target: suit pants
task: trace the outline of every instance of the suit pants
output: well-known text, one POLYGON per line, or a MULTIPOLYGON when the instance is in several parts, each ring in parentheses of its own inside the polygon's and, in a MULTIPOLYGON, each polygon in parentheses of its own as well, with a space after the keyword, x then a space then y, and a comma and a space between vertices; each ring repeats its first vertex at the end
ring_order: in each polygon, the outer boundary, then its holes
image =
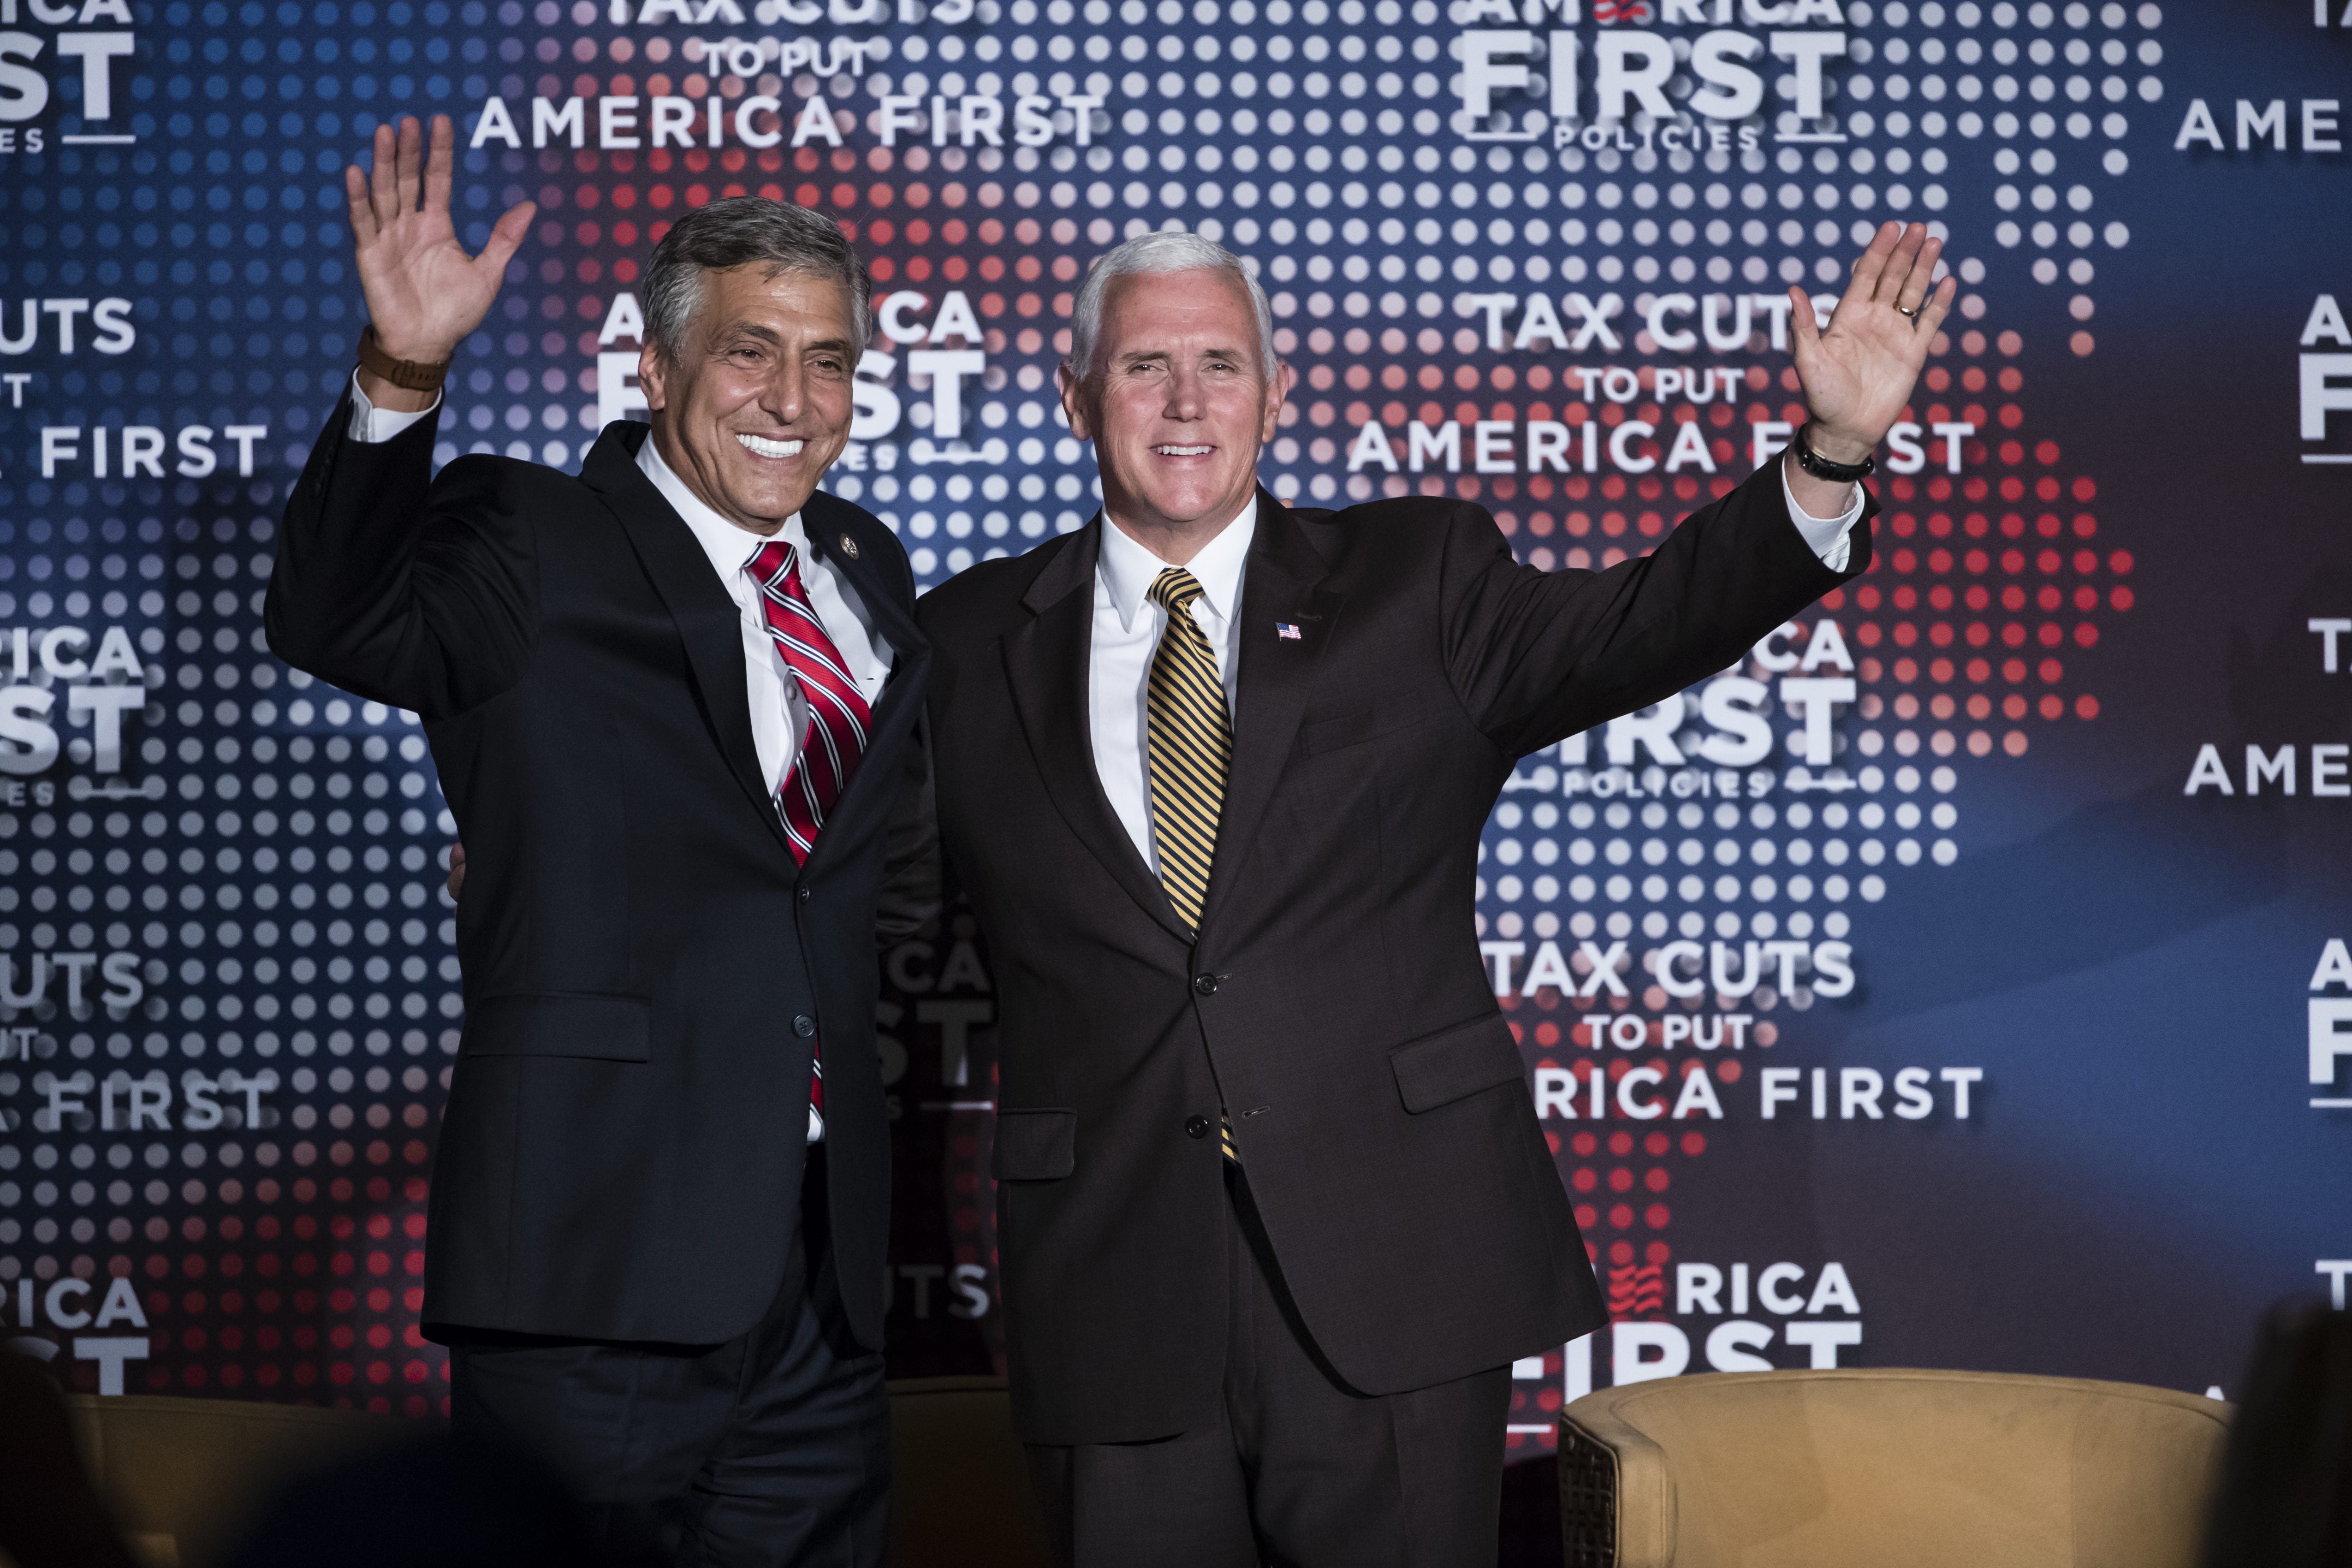
POLYGON ((1240 1170, 1229 1165, 1225 1260, 1228 1321, 1222 1421, 1153 1442, 1027 1447, 1058 1568, 1458 1568, 1496 1563, 1509 1384, 1507 1365, 1433 1387, 1378 1397, 1349 1389, 1320 1357, 1291 1302, 1240 1170))
POLYGON ((798 1237, 773 1304, 746 1334, 717 1346, 572 1342, 517 1335, 470 1334, 451 1344, 453 1428, 457 1435, 523 1450, 551 1467, 585 1507, 588 1530, 614 1564, 735 1568, 876 1568, 881 1560, 888 1470, 887 1403, 881 1353, 859 1348, 843 1324, 826 1237, 823 1149, 811 1148, 798 1237))

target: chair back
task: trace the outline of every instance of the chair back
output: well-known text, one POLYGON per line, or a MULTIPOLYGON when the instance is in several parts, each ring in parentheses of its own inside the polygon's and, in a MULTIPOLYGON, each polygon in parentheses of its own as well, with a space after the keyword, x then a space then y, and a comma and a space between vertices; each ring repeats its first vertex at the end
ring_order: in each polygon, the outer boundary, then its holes
MULTIPOLYGON (((83 1458, 119 1528, 146 1568, 210 1568, 232 1550, 285 1484, 348 1459, 415 1441, 426 1428, 409 1420, 346 1410, 178 1397, 68 1395, 68 1415, 83 1458)), ((1042 1568, 1047 1560, 1045 1536, 1002 1377, 946 1377, 897 1381, 890 1385, 893 1473, 889 1561, 893 1568, 1042 1568)))
POLYGON ((68 1394, 68 1414, 85 1463, 132 1551, 151 1568, 208 1568, 225 1558, 286 1483, 348 1458, 415 1441, 423 1427, 408 1419, 352 1410, 170 1396, 68 1394))
POLYGON ((2093 1381, 1960 1372, 1855 1369, 1695 1375, 1633 1384, 1588 1395, 1561 1412, 1559 1449, 1566 1563, 1571 1568, 2194 1568, 2229 1429, 2228 1405, 2153 1387, 2093 1381))

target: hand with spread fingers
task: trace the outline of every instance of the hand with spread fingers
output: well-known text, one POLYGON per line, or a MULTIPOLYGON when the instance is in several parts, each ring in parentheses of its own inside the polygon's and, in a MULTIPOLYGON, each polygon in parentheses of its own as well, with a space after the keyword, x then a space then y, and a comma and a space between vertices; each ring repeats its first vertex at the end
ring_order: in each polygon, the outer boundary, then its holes
POLYGON ((1820 326, 1807 294, 1791 287, 1794 359, 1811 416, 1804 441, 1813 453, 1835 464, 1859 464, 1869 457, 1906 405, 1927 354, 1956 297, 1957 279, 1934 280, 1942 243, 1916 223, 1906 227, 1892 222, 1883 225, 1859 260, 1826 331, 1820 326))
MULTIPOLYGON (((355 260, 377 346, 393 359, 429 366, 445 363, 487 314, 499 289, 507 263, 525 238, 536 204, 523 201, 499 217, 482 253, 469 258, 457 239, 450 211, 456 134, 448 116, 436 115, 429 145, 415 118, 375 129, 373 174, 347 166, 345 182, 355 245, 355 260)), ((380 407, 411 410, 430 406, 431 395, 400 386, 363 368, 361 387, 380 407)))

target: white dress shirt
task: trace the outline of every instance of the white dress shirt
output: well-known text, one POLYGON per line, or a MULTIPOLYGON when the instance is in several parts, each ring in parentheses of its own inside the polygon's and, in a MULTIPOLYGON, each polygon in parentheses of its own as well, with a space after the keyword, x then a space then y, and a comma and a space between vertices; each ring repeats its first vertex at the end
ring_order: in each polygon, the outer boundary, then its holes
POLYGON ((441 406, 443 395, 437 391, 425 410, 411 412, 378 409, 359 384, 358 372, 354 370, 352 380, 352 412, 347 429, 348 438, 362 444, 374 444, 388 441, 441 406))
POLYGON ((1833 572, 1844 572, 1849 559, 1851 529, 1864 510, 1864 492, 1859 485, 1853 485, 1847 508, 1834 518, 1816 519, 1799 506, 1787 476, 1785 459, 1774 459, 1782 463, 1780 475, 1784 500, 1789 516, 1810 549, 1833 572))
MULTIPOLYGON (((770 541, 728 521, 698 498, 661 457, 650 437, 639 447, 637 465, 688 525, 739 609, 752 732, 766 785, 774 794, 788 775, 811 721, 807 700, 769 634, 760 590, 750 571, 751 558, 770 541)), ((813 553, 800 513, 794 513, 776 536, 797 550, 802 584, 819 620, 869 705, 877 700, 892 667, 894 652, 876 629, 862 599, 828 560, 813 553)))
MULTIPOLYGON (((807 700, 769 635, 760 590, 750 572, 750 561, 769 540, 733 524, 703 501, 665 461, 649 437, 636 455, 639 468, 685 521, 737 606, 749 700, 749 719, 764 782, 772 796, 788 776, 811 721, 807 700)), ((869 704, 876 700, 889 674, 895 653, 874 627, 873 617, 854 587, 824 558, 813 552, 800 514, 794 513, 777 535, 798 551, 800 577, 812 607, 869 704)), ((358 386, 355 374, 349 439, 368 444, 390 440, 439 405, 414 413, 377 409, 358 386)), ((822 1136, 822 1119, 812 1106, 807 1134, 812 1143, 822 1136)))
MULTIPOLYGON (((1168 565, 1105 517, 1102 521, 1093 617, 1089 682, 1089 717, 1097 774, 1115 811, 1155 877, 1159 870, 1150 821, 1148 779, 1148 680, 1168 612, 1146 595, 1168 565)), ((1189 609, 1215 657, 1229 710, 1234 709, 1237 673, 1231 636, 1239 610, 1246 553, 1255 534, 1257 504, 1254 495, 1238 516, 1201 551, 1186 567, 1203 590, 1189 609)))
MULTIPOLYGON (((1097 775, 1113 809, 1155 877, 1159 872, 1148 796, 1148 677, 1168 613, 1146 595, 1167 565, 1106 517, 1101 520, 1089 668, 1089 714, 1097 775)), ((1216 659, 1230 713, 1235 706, 1237 672, 1232 636, 1241 602, 1247 552, 1255 535, 1257 510, 1255 496, 1234 521, 1198 553, 1187 567, 1204 591, 1190 608, 1216 659)), ((1850 530, 1863 512, 1863 493, 1856 486, 1847 510, 1834 519, 1815 519, 1798 506, 1783 469, 1782 487, 1789 515, 1809 548, 1832 571, 1843 571, 1849 556, 1850 530)))

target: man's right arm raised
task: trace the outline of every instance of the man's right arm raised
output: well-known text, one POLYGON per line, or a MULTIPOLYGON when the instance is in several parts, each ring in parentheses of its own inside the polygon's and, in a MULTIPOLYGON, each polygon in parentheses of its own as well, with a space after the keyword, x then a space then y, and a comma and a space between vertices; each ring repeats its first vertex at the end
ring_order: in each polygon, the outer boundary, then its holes
MULTIPOLYGON (((434 479, 430 464, 439 393, 400 385, 363 367, 320 437, 288 501, 264 616, 270 647, 289 662, 359 695, 436 717, 465 710, 510 686, 528 663, 537 616, 530 523, 505 486, 505 465, 461 458, 434 479), (371 440, 367 425, 404 426, 371 440)), ((426 366, 445 363, 487 313, 534 209, 525 202, 500 217, 480 256, 468 257, 457 240, 449 216, 454 134, 446 117, 436 117, 429 159, 416 121, 377 130, 373 176, 346 170, 357 264, 378 349, 392 358, 426 366)))

